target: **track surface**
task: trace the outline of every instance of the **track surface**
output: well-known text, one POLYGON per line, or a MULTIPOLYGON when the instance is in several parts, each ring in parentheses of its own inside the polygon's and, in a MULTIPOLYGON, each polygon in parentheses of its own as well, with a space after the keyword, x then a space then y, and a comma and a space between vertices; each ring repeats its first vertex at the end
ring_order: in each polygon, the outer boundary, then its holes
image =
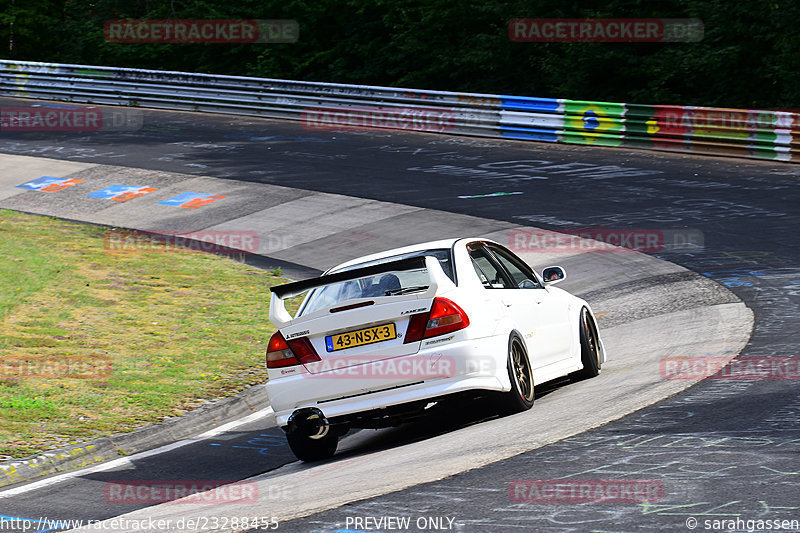
MULTIPOLYGON (((799 167, 787 165, 435 135, 387 132, 331 132, 308 130, 293 123, 181 113, 145 112, 145 128, 135 133, 1 135, 1 152, 162 170, 276 184, 413 205, 560 230, 579 227, 646 229, 688 229, 702 231, 704 247, 689 252, 656 254, 726 284, 756 312, 753 339, 739 358, 797 357, 797 323, 800 298, 799 167), (503 196, 461 198, 494 193, 516 193, 503 196)), ((800 519, 800 429, 800 396, 796 379, 712 380, 606 426, 520 456, 453 477, 280 525, 279 531, 329 531, 345 527, 377 530, 374 523, 356 522, 357 517, 410 516, 413 532, 419 518, 440 516, 453 519, 451 529, 463 531, 581 531, 686 530, 686 518, 707 519, 800 519), (611 503, 516 504, 509 499, 508 484, 517 479, 659 479, 667 496, 658 504, 611 503)), ((170 460, 137 465, 137 479, 194 479, 202 466, 203 479, 238 479, 274 468, 291 460, 285 448, 264 445, 277 431, 265 419, 242 429, 231 444, 231 460, 219 465, 217 447, 178 450, 170 460), (252 449, 232 447, 258 438, 252 449)), ((108 472, 98 475, 96 487, 62 484, 0 502, 0 515, 35 516, 90 518, 114 516, 132 509, 116 505, 97 511, 98 484, 115 476, 108 472)), ((382 440, 386 447, 440 432, 441 426, 388 431, 382 440)), ((479 412, 474 417, 444 416, 445 430, 481 420, 479 412)))

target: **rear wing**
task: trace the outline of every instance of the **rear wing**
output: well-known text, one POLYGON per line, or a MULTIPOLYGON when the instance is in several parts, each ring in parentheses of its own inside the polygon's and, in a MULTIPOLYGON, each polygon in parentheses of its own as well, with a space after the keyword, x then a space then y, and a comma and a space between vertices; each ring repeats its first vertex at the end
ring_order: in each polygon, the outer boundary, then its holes
POLYGON ((271 287, 271 299, 269 317, 271 322, 280 329, 291 324, 293 319, 285 307, 284 300, 301 294, 314 288, 388 272, 426 268, 430 276, 430 285, 426 291, 413 294, 418 298, 432 298, 440 287, 445 288, 456 287, 450 279, 444 272, 438 260, 431 256, 417 256, 325 275, 315 278, 271 287))

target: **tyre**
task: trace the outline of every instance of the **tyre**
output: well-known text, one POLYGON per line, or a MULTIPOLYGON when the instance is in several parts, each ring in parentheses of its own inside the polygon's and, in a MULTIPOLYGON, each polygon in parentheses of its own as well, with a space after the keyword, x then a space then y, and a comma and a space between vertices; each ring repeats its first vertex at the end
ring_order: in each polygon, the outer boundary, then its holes
POLYGON ((323 436, 310 436, 302 434, 298 432, 287 434, 287 440, 290 448, 295 456, 300 460, 306 462, 310 462, 324 460, 330 458, 335 454, 338 444, 338 436, 335 432, 327 431, 323 436))
POLYGON ((579 381, 597 376, 600 372, 600 362, 599 337, 595 323, 586 307, 581 310, 579 326, 579 333, 581 352, 581 361, 583 365, 583 369, 570 375, 573 381, 579 381))
POLYGON ((505 414, 519 413, 530 409, 534 402, 535 395, 532 369, 527 352, 521 339, 516 335, 512 335, 509 340, 507 367, 512 389, 508 392, 500 394, 499 401, 500 411, 505 414))

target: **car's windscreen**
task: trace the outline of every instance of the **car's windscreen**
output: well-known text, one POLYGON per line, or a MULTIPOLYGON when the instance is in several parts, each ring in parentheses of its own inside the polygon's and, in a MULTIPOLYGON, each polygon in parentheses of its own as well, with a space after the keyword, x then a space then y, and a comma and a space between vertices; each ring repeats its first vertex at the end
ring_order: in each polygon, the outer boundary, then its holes
MULTIPOLYGON (((428 271, 425 267, 408 270, 393 270, 314 288, 305 301, 298 315, 308 314, 323 309, 335 306, 339 303, 354 299, 402 295, 427 290, 430 284, 428 271)), ((453 280, 451 251, 447 249, 435 249, 394 256, 368 262, 352 265, 336 272, 341 272, 419 256, 432 256, 438 259, 443 271, 453 280)))

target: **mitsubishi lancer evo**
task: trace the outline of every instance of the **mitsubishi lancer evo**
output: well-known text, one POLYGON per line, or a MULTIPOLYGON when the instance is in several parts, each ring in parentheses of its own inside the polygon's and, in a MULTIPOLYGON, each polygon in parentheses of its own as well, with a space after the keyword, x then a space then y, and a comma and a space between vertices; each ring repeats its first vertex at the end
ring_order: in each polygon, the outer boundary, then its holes
POLYGON ((291 450, 300 460, 313 461, 333 457, 340 437, 351 428, 374 428, 392 426, 424 415, 430 405, 469 394, 491 398, 501 413, 515 413, 529 409, 534 401, 534 386, 566 376, 576 380, 597 376, 606 357, 594 314, 587 302, 553 285, 566 278, 565 270, 557 265, 543 269, 541 276, 505 247, 491 240, 472 238, 423 243, 355 259, 332 268, 317 278, 271 287, 270 320, 278 330, 269 341, 266 356, 269 376, 267 390, 279 426, 285 431, 291 450), (306 294, 294 317, 287 312, 284 300, 306 294))

